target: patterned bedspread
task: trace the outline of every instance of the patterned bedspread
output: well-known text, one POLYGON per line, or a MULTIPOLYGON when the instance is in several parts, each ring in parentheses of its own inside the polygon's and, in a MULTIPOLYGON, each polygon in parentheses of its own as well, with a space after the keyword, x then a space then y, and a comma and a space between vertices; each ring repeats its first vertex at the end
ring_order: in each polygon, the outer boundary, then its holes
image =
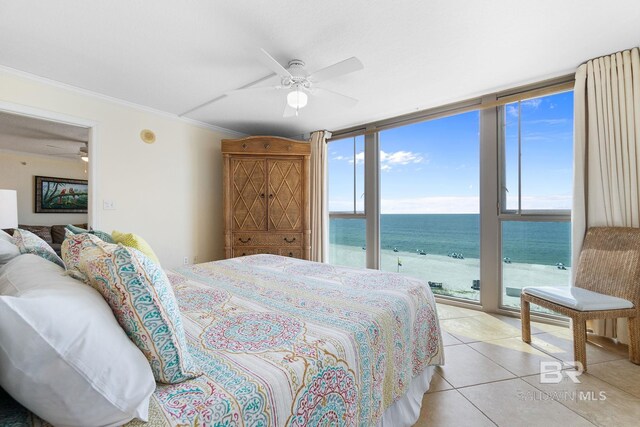
POLYGON ((442 343, 433 295, 426 283, 393 273, 346 268, 270 255, 256 255, 181 268, 169 273, 183 316, 185 329, 191 352, 205 375, 176 385, 158 385, 151 401, 149 424, 133 420, 128 426, 172 426, 176 425, 221 426, 317 426, 322 425, 375 426, 386 408, 405 393, 410 382, 428 366, 443 363, 442 343))

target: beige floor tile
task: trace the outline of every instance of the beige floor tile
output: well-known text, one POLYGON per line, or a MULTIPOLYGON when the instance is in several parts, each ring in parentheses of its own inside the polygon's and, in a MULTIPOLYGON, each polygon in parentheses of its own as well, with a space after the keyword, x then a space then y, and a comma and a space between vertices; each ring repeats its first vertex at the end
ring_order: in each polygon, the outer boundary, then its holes
POLYGON ((528 383, 545 393, 547 397, 558 402, 599 426, 635 426, 640 425, 640 398, 631 395, 589 374, 586 373, 575 378, 581 382, 577 383, 565 375, 559 384, 542 384, 538 375, 522 378, 528 383))
POLYGON ((484 313, 480 315, 472 317, 458 318, 442 320, 440 324, 443 329, 448 332, 461 341, 466 343, 480 341, 490 341, 513 337, 519 337, 521 333, 520 329, 513 326, 513 325, 501 318, 484 313))
MULTIPOLYGON (((532 336, 532 344, 535 348, 563 361, 571 362, 574 360, 573 347, 573 339, 571 333, 563 331, 557 332, 538 334, 532 336)), ((588 365, 626 358, 623 347, 615 348, 611 345, 604 345, 601 343, 595 343, 589 342, 587 345, 587 363, 588 365)))
POLYGON ((445 365, 437 368, 437 372, 448 382, 455 388, 507 379, 516 377, 514 375, 491 360, 466 345, 458 345, 445 347, 445 365))
POLYGON ((618 360, 596 364, 590 364, 588 367, 589 374, 617 387, 635 396, 640 398, 640 365, 636 365, 626 360, 618 360))
MULTIPOLYGON (((562 332, 560 331, 570 332, 568 326, 562 326, 547 324, 539 322, 531 322, 531 333, 535 334, 553 332, 562 332)), ((494 314, 490 314, 496 317, 513 326, 521 330, 521 318, 494 314)))
POLYGON ((431 380, 427 393, 431 393, 445 390, 449 390, 453 388, 441 375, 435 372, 431 380))
POLYGON ((574 427, 585 426, 593 426, 587 420, 561 404, 552 400, 540 398, 541 392, 521 379, 514 379, 465 388, 458 390, 462 394, 495 423, 499 426, 525 426, 529 427, 570 426, 574 427))
POLYGON ((423 399, 419 420, 413 427, 457 427, 461 426, 470 427, 474 427, 495 426, 492 422, 476 408, 456 390, 450 390, 426 394, 423 399))
POLYGON ((456 338, 454 336, 443 330, 442 332, 443 344, 444 346, 457 345, 462 344, 462 342, 456 338))
POLYGON ((463 308, 455 306, 439 303, 437 303, 437 310, 439 319, 447 319, 478 316, 484 313, 482 311, 463 308))
POLYGON ((468 345, 516 375, 521 376, 537 374, 540 372, 540 363, 543 361, 558 361, 558 360, 522 341, 521 338, 509 338, 500 340, 472 343, 468 345))

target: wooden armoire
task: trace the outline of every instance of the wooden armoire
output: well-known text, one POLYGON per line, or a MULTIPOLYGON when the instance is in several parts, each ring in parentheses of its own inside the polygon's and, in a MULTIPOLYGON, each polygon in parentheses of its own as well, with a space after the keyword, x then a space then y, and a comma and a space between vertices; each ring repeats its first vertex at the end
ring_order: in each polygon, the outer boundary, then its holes
POLYGON ((310 260, 310 224, 309 191, 310 144, 281 137, 253 136, 248 138, 222 141, 223 167, 223 195, 225 234, 225 258, 256 254, 274 254, 310 260))

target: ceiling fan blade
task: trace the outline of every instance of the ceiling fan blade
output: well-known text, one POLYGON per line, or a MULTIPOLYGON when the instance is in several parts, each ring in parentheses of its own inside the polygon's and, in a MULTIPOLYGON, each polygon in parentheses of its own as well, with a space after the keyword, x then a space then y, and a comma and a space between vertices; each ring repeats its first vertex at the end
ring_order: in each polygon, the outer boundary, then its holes
POLYGON ((352 57, 332 65, 319 70, 313 73, 309 76, 309 80, 315 82, 319 82, 334 78, 353 72, 363 69, 364 67, 360 60, 356 57, 352 57))
POLYGON ((228 95, 237 93, 248 92, 264 92, 274 90, 282 89, 282 86, 262 86, 260 87, 251 87, 243 88, 232 90, 225 92, 225 95, 228 95))
POLYGON ((289 117, 296 116, 296 109, 292 107, 287 103, 286 102, 283 114, 283 117, 289 117))
POLYGON ((314 87, 310 90, 310 94, 329 99, 346 107, 353 107, 359 102, 358 99, 327 89, 318 87, 314 87))
POLYGON ((292 77, 291 73, 270 55, 264 48, 259 48, 263 55, 260 55, 261 61, 265 65, 270 69, 277 74, 281 76, 287 76, 292 77))

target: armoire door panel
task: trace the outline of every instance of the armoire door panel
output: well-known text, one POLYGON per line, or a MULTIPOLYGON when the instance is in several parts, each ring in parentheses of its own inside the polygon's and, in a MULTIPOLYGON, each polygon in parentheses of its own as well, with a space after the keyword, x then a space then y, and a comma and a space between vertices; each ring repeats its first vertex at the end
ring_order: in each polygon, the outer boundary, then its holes
POLYGON ((269 199, 268 226, 269 230, 277 230, 281 231, 290 230, 302 230, 302 224, 303 203, 302 192, 302 161, 298 159, 268 159, 267 164, 269 173, 268 182, 268 201, 269 199))
POLYGON ((267 202, 266 185, 266 162, 261 159, 256 160, 252 159, 238 158, 232 160, 232 180, 231 185, 233 209, 232 210, 232 222, 234 230, 267 230, 266 213, 267 202))

